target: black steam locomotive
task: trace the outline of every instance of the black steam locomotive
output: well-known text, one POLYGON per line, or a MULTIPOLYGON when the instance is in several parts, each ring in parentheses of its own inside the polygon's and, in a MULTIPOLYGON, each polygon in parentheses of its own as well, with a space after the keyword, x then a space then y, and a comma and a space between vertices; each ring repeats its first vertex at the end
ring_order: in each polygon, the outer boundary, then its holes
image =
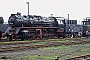
POLYGON ((11 16, 9 17, 8 23, 10 27, 22 27, 23 26, 23 27, 37 27, 37 24, 38 26, 42 26, 42 27, 50 27, 51 26, 57 27, 58 26, 58 22, 57 22, 56 18, 52 17, 48 19, 43 19, 43 17, 34 15, 34 16, 30 15, 29 16, 21 16, 21 13, 17 13, 17 14, 11 14, 11 16), (50 20, 51 18, 52 20, 50 20), (50 21, 49 20, 50 20, 50 21))
POLYGON ((19 38, 23 40, 26 39, 36 39, 41 38, 39 39, 48 38, 58 37, 62 35, 65 36, 63 35, 65 28, 64 29, 65 26, 65 20, 62 20, 63 24, 64 23, 63 27, 60 26, 58 22, 59 21, 61 20, 56 19, 59 17, 45 17, 33 15, 24 16, 26 15, 22 16, 21 17, 21 13, 16 13, 18 14, 11 14, 11 16, 9 18, 8 22, 9 26, 5 33, 11 41, 13 38, 15 39, 19 38))

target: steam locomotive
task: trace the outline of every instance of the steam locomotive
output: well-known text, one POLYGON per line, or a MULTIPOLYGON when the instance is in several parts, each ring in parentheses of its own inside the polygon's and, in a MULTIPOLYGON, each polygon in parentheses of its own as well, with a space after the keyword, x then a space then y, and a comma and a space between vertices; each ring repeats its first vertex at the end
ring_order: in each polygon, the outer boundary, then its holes
POLYGON ((19 38, 20 39, 22 40, 27 39, 37 39, 50 38, 64 36, 63 33, 64 35, 65 27, 65 19, 59 20, 62 18, 58 19, 56 19, 60 17, 45 17, 33 15, 24 16, 26 15, 22 16, 21 17, 21 13, 16 13, 18 14, 11 14, 11 15, 8 20, 9 27, 8 28, 5 33, 5 34, 10 40, 19 38), (62 21, 63 23, 62 28, 61 26, 58 22, 58 21, 62 21))

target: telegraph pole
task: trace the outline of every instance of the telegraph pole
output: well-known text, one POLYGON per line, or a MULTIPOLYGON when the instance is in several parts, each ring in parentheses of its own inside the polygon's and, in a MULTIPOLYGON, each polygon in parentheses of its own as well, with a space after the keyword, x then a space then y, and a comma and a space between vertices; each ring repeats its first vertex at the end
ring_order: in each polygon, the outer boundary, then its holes
POLYGON ((25 2, 28 4, 28 16, 29 14, 29 2, 25 2))
POLYGON ((66 15, 68 15, 68 19, 69 31, 69 39, 70 37, 70 31, 71 33, 70 25, 69 14, 66 15))
POLYGON ((68 19, 69 23, 68 23, 70 27, 69 15, 70 14, 66 14, 68 15, 68 19))

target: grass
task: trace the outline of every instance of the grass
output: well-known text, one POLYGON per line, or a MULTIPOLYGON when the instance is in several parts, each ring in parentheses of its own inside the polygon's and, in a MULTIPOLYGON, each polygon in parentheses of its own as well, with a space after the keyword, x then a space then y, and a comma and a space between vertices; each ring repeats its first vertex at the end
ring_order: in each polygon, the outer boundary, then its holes
POLYGON ((75 56, 81 55, 90 54, 90 44, 83 44, 85 45, 79 44, 81 45, 74 45, 66 46, 62 45, 64 46, 53 47, 43 48, 39 48, 39 51, 43 51, 41 52, 45 51, 43 52, 48 51, 53 51, 53 53, 49 53, 49 52, 45 54, 49 54, 47 55, 42 55, 38 54, 34 55, 30 55, 19 57, 16 59, 21 58, 22 58, 30 60, 56 60, 54 59, 58 56, 61 58, 59 59, 64 59, 69 58, 75 56), (81 47, 79 51, 78 48, 80 47, 81 47), (54 52, 55 51, 57 52, 54 52))
POLYGON ((28 60, 54 60, 56 58, 53 56, 40 56, 36 55, 32 56, 28 55, 29 56, 22 56, 22 58, 26 59, 24 58, 28 58, 28 60))
MULTIPOLYGON (((90 44, 78 44, 76 45, 72 45, 64 46, 66 45, 61 46, 53 47, 55 46, 51 47, 49 47, 45 48, 47 47, 43 48, 38 48, 38 50, 42 52, 46 52, 46 55, 42 54, 38 53, 40 54, 28 55, 20 57, 17 57, 17 60, 23 59, 28 60, 26 59, 31 60, 55 60, 56 57, 59 56, 61 60, 62 59, 69 58, 75 56, 81 55, 90 54, 90 44), (47 54, 47 52, 48 52, 48 53, 47 54)), ((45 44, 47 42, 70 42, 70 40, 68 39, 48 39, 50 40, 46 40, 45 42, 37 42, 40 40, 36 40, 28 41, 30 40, 20 41, 6 42, 0 42, 0 44, 11 44, 21 42, 31 42, 39 44, 45 44)))
POLYGON ((70 46, 67 46, 67 48, 64 44, 63 46, 53 47, 44 48, 40 48, 38 49, 44 51, 47 50, 61 50, 59 51, 69 50, 70 46))

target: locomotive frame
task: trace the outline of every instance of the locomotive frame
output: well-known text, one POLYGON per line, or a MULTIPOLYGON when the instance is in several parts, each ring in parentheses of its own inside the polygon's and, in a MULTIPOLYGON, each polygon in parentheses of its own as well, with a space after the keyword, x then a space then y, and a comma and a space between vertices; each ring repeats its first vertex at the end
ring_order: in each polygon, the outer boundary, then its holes
MULTIPOLYGON (((20 28, 16 28, 17 31, 12 31, 14 30, 15 30, 15 27, 13 30, 13 28, 8 31, 11 31, 13 32, 9 32, 11 33, 9 36, 9 40, 15 39, 15 40, 19 38, 20 39, 22 40, 27 39, 35 39, 33 40, 38 39, 46 39, 50 38, 61 37, 58 35, 62 34, 63 34, 64 31, 62 30, 53 31, 49 31, 49 29, 58 29, 58 27, 18 27, 20 28), (19 30, 17 30, 17 29, 18 29, 19 30)), ((62 35, 62 36, 63 36, 64 35, 62 35)))

